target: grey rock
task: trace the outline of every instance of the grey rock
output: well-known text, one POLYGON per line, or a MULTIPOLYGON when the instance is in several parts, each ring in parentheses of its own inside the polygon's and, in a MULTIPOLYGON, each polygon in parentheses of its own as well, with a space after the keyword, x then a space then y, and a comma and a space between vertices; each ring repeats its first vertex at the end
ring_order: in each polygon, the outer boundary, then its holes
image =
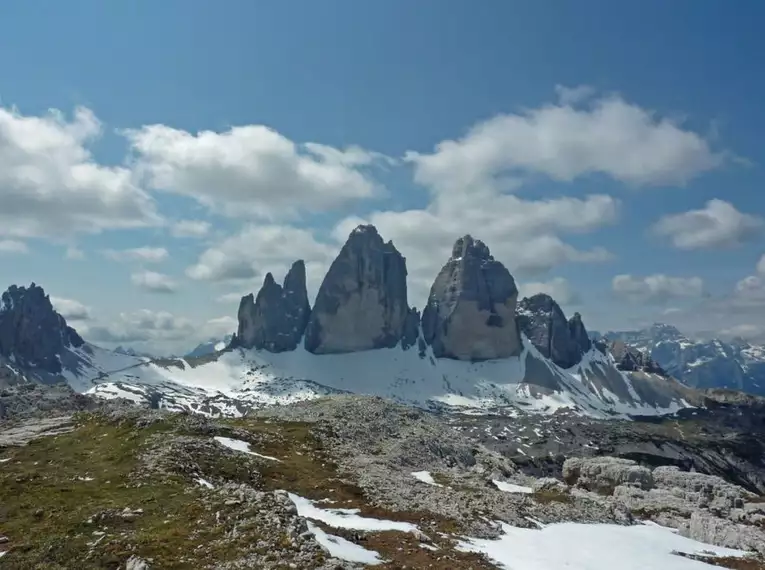
POLYGON ((42 437, 58 435, 70 432, 74 429, 74 424, 71 416, 60 416, 47 418, 29 419, 21 422, 16 425, 4 429, 0 429, 0 447, 19 446, 27 445, 29 442, 42 437))
POLYGON ((679 528, 680 534, 694 540, 723 547, 754 551, 765 555, 765 534, 760 527, 736 523, 727 519, 714 516, 706 512, 697 511, 692 513, 689 522, 679 528))
POLYGON ((550 492, 565 493, 569 491, 568 486, 563 482, 557 479, 549 477, 544 477, 534 481, 531 486, 533 493, 544 492, 550 492))
POLYGON ((255 299, 252 294, 242 297, 238 314, 239 323, 235 343, 245 348, 264 349, 271 352, 281 352, 293 350, 298 346, 303 336, 311 311, 307 295, 305 265, 300 259, 294 263, 287 274, 282 285, 276 283, 271 273, 266 274, 263 285, 255 299))
POLYGON ((518 290, 513 278, 506 268, 491 255, 488 247, 482 242, 467 235, 455 241, 451 256, 439 273, 431 289, 422 318, 424 340, 431 346, 435 356, 463 360, 477 361, 515 356, 521 353, 522 347, 515 317, 518 290))
POLYGON ((568 322, 558 303, 547 294, 540 293, 520 300, 517 311, 517 318, 520 329, 543 356, 549 359, 562 368, 569 368, 581 362, 582 355, 590 349, 591 345, 587 332, 581 320, 581 316, 577 313, 568 322))
POLYGON ((653 359, 650 355, 620 340, 615 340, 609 343, 607 349, 615 359, 618 369, 623 371, 634 372, 639 371, 656 374, 663 376, 667 376, 667 374, 653 359))
POLYGON ((29 288, 12 286, 2 294, 0 302, 0 357, 13 360, 17 367, 39 369, 52 374, 61 374, 62 366, 59 356, 67 349, 80 347, 85 343, 74 329, 68 326, 64 318, 55 311, 48 296, 42 288, 32 283, 29 288))
POLYGON ((316 354, 343 353, 383 348, 391 348, 400 343, 406 335, 407 343, 412 342, 412 319, 407 301, 406 261, 391 242, 385 243, 373 225, 362 225, 353 230, 339 254, 332 264, 320 287, 305 333, 305 349, 316 354))
POLYGON ((583 354, 589 351, 592 347, 592 342, 582 320, 581 314, 579 312, 575 312, 568 322, 570 336, 572 341, 577 347, 579 353, 583 354))
POLYGON ((568 458, 563 465, 563 479, 570 485, 605 494, 611 494, 617 486, 628 484, 644 490, 648 490, 655 486, 651 470, 641 466, 630 460, 604 456, 606 457, 580 458, 568 458))

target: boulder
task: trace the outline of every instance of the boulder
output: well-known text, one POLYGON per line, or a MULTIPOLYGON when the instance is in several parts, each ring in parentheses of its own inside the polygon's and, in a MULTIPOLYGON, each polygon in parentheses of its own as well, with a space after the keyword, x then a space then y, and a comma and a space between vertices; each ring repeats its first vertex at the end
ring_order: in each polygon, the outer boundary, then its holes
POLYGON ((439 273, 432 287, 422 318, 423 339, 431 346, 435 356, 463 360, 475 361, 502 358, 520 355, 522 346, 515 319, 518 290, 513 278, 506 268, 491 255, 488 247, 482 242, 467 235, 455 241, 451 256, 439 273))
POLYGON ((407 347, 415 343, 417 333, 413 320, 416 313, 412 314, 407 302, 406 264, 405 259, 390 241, 385 243, 373 225, 360 225, 353 231, 331 266, 320 287, 305 333, 305 348, 314 354, 343 353, 383 348, 392 348, 404 339, 407 347))
POLYGON ((300 260, 294 263, 287 274, 282 285, 276 283, 271 273, 267 274, 256 298, 251 294, 242 298, 238 313, 239 326, 236 336, 236 344, 245 348, 264 349, 271 352, 280 352, 294 350, 299 344, 303 336, 311 311, 306 289, 306 275, 304 262, 300 260))
POLYGON ((563 479, 569 485, 604 494, 612 494, 618 485, 631 485, 644 490, 649 490, 655 486, 651 470, 638 465, 634 461, 626 459, 604 456, 605 457, 582 458, 568 458, 563 465, 563 479))

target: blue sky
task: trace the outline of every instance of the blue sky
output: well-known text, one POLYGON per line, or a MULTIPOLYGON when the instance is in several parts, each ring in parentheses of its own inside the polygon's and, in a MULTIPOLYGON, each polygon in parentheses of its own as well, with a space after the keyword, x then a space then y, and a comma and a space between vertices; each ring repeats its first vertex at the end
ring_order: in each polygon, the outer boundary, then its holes
POLYGON ((411 303, 421 306, 429 285, 459 234, 468 232, 485 241, 514 274, 523 292, 550 291, 568 312, 579 310, 590 328, 628 328, 661 319, 692 332, 713 331, 759 338, 765 334, 765 263, 756 269, 763 254, 765 82, 761 69, 765 46, 758 27, 765 13, 760 2, 652 1, 616 6, 609 2, 469 2, 445 0, 370 2, 143 1, 124 3, 75 0, 67 3, 5 2, 0 7, 0 171, 0 283, 41 283, 85 336, 108 346, 119 342, 157 351, 176 350, 232 328, 239 294, 257 289, 268 270, 280 279, 292 258, 306 258, 312 294, 347 232, 356 222, 370 221, 408 257, 411 303))

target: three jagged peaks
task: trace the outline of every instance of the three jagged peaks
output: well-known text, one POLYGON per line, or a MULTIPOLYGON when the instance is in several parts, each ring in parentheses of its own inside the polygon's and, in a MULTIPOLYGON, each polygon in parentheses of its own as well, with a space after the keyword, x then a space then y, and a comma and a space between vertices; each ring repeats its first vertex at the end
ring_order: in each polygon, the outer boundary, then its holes
POLYGON ((518 356, 522 351, 521 332, 525 332, 547 357, 566 367, 576 364, 591 346, 579 314, 567 322, 556 302, 536 296, 524 301, 523 319, 517 319, 518 289, 514 279, 502 263, 494 259, 487 245, 467 234, 457 239, 447 260, 435 279, 422 315, 408 304, 406 261, 390 240, 386 243, 373 225, 360 225, 352 231, 321 283, 313 309, 309 305, 306 288, 305 266, 302 261, 295 262, 280 287, 268 273, 257 296, 244 296, 239 309, 239 326, 234 345, 280 353, 296 349, 302 341, 306 350, 315 354, 336 354, 402 346, 405 350, 417 345, 421 353, 429 345, 435 357, 471 361, 478 361, 518 356), (536 312, 533 321, 528 319, 529 312, 536 312))

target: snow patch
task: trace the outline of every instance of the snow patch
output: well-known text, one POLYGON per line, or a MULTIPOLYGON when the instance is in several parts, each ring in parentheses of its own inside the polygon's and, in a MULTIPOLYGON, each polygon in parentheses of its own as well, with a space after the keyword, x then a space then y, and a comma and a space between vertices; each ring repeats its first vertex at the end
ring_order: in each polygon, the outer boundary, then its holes
POLYGON ((417 526, 407 522, 391 521, 365 517, 358 515, 359 509, 323 509, 315 506, 315 502, 291 493, 287 494, 296 507, 299 516, 322 522, 334 528, 374 532, 392 531, 409 532, 418 532, 417 526))
POLYGON ((500 523, 504 534, 497 540, 469 538, 459 543, 457 550, 482 553, 507 570, 557 570, 564 568, 594 570, 644 570, 649 568, 665 570, 704 570, 710 568, 707 564, 679 556, 673 552, 731 557, 741 557, 747 554, 742 551, 712 546, 682 537, 668 529, 653 525, 623 526, 619 525, 563 523, 547 525, 540 529, 529 529, 514 527, 505 523, 500 523))
POLYGON ((417 472, 412 472, 411 475, 416 479, 422 482, 430 485, 440 487, 444 487, 435 481, 429 471, 419 471, 417 472))
POLYGON ((518 485, 497 480, 492 480, 492 483, 501 491, 512 493, 518 493, 529 494, 533 492, 533 490, 531 487, 518 485))
POLYGON ((350 562, 371 565, 376 565, 385 562, 379 558, 379 553, 363 548, 363 547, 338 536, 328 534, 319 527, 311 522, 307 521, 308 530, 313 534, 319 544, 333 557, 350 562))
POLYGON ((250 450, 250 443, 241 440, 219 436, 215 436, 214 439, 223 446, 233 450, 255 456, 260 458, 278 462, 281 461, 277 458, 260 454, 250 450))

